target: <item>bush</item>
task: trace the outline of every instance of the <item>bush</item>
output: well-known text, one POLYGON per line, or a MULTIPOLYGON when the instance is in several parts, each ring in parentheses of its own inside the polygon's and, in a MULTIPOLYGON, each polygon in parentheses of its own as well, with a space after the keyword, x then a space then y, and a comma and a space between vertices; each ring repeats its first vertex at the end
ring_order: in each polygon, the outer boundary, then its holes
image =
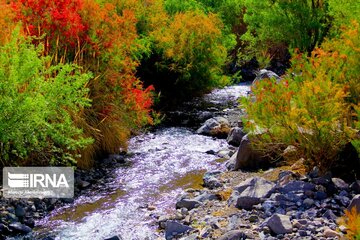
POLYGON ((343 224, 346 228, 346 239, 353 240, 360 240, 360 213, 357 212, 357 208, 355 207, 354 207, 349 211, 350 210, 345 210, 345 215, 339 219, 339 224, 343 224))
POLYGON ((354 116, 354 106, 358 105, 359 88, 360 82, 357 74, 359 55, 358 26, 355 22, 351 29, 344 30, 341 38, 328 41, 323 45, 323 49, 316 49, 309 58, 301 54, 295 55, 292 61, 294 67, 289 71, 296 74, 293 78, 290 73, 278 84, 273 80, 263 81, 253 87, 254 102, 248 99, 243 101, 248 116, 247 127, 249 131, 255 132, 260 130, 263 134, 253 136, 254 147, 266 152, 275 152, 280 155, 286 146, 291 145, 296 146, 298 157, 306 158, 308 169, 318 165, 321 171, 327 171, 337 159, 339 153, 347 143, 355 139, 355 126, 359 119, 354 116))
POLYGON ((3 165, 31 164, 36 165, 69 165, 75 163, 76 154, 83 148, 93 141, 82 136, 82 130, 76 127, 74 121, 85 107, 90 105, 90 101, 87 96, 89 90, 85 87, 91 76, 90 74, 82 74, 78 66, 67 64, 60 64, 48 67, 50 59, 46 57, 41 57, 41 46, 36 48, 23 38, 17 32, 9 43, 0 48, 0 107, 1 111, 0 118, 0 158, 3 165))
POLYGON ((162 79, 162 81, 172 81, 168 90, 174 89, 181 90, 182 96, 198 92, 203 92, 213 87, 227 84, 230 81, 222 75, 222 70, 227 58, 227 49, 234 44, 233 39, 228 39, 224 38, 221 31, 222 23, 216 15, 212 14, 206 15, 202 12, 196 11, 191 11, 183 13, 178 13, 171 19, 166 27, 154 30, 152 34, 155 43, 155 47, 162 59, 157 61, 156 65, 159 71, 168 72, 176 76, 171 79, 162 79))
POLYGON ((144 88, 141 81, 135 75, 136 69, 139 64, 139 56, 144 52, 144 47, 137 37, 137 22, 135 9, 138 5, 138 1, 109 1, 81 0, 67 0, 59 2, 54 0, 36 1, 21 0, 12 2, 12 7, 16 15, 15 21, 23 21, 23 30, 29 36, 33 37, 35 45, 41 44, 45 46, 43 54, 52 58, 52 64, 63 63, 72 63, 82 66, 82 70, 90 70, 94 75, 87 86, 90 90, 89 96, 92 100, 92 107, 84 110, 81 117, 77 122, 79 127, 83 128, 85 136, 93 138, 95 142, 83 151, 78 166, 85 167, 90 167, 97 154, 119 152, 121 148, 126 148, 127 141, 132 131, 145 124, 151 123, 150 108, 152 104, 152 87, 144 88))
POLYGON ((296 0, 292 1, 276 0, 266 0, 262 1, 250 0, 245 0, 244 5, 246 10, 243 18, 247 28, 246 33, 241 36, 243 43, 238 54, 239 64, 245 63, 254 58, 258 60, 261 68, 265 68, 271 65, 275 68, 278 68, 273 63, 282 63, 284 67, 288 65, 289 59, 288 49, 292 50, 296 48, 303 52, 310 54, 314 49, 321 44, 328 33, 331 25, 331 17, 329 11, 328 0, 323 1, 317 0, 296 0))

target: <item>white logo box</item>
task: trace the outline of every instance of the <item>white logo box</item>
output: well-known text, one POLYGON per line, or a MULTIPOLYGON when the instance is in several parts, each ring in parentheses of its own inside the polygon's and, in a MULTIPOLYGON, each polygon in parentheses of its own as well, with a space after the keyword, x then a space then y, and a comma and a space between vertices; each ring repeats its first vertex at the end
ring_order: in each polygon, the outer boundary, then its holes
POLYGON ((72 198, 74 195, 74 170, 70 167, 5 167, 3 170, 3 197, 8 198, 72 198))

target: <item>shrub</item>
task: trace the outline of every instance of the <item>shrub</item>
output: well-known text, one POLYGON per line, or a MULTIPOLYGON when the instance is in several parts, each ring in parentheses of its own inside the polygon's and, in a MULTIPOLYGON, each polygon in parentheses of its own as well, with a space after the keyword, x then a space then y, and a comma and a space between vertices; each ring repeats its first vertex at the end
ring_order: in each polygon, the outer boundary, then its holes
POLYGON ((350 210, 345 210, 345 212, 344 216, 339 219, 339 224, 343 224, 346 228, 346 239, 356 240, 360 240, 360 213, 357 212, 357 208, 355 207, 354 207, 349 211, 350 210))
POLYGON ((194 11, 198 10, 203 11, 205 10, 204 6, 196 0, 186 0, 182 1, 170 0, 165 0, 164 2, 164 6, 167 13, 171 15, 174 15, 178 13, 183 13, 189 11, 194 11))
POLYGON ((170 72, 174 75, 173 79, 163 79, 163 81, 172 81, 170 89, 181 89, 182 94, 186 96, 190 93, 205 91, 210 88, 227 84, 229 80, 222 76, 222 69, 227 58, 227 48, 235 43, 232 40, 224 39, 221 30, 222 23, 217 16, 213 14, 206 15, 198 11, 191 11, 183 13, 177 13, 165 28, 156 29, 152 34, 155 42, 155 47, 161 56, 161 60, 157 62, 157 66, 160 71, 170 72))
POLYGON ((35 165, 49 164, 54 165, 74 164, 76 155, 80 150, 92 142, 92 139, 82 137, 82 130, 75 126, 74 120, 85 107, 90 105, 90 101, 87 96, 89 90, 85 87, 92 75, 81 73, 80 68, 74 65, 66 64, 60 64, 48 67, 49 58, 40 56, 41 50, 40 46, 36 48, 19 35, 18 30, 9 43, 0 48, 0 107, 1 111, 0 120, 0 158, 3 165, 16 165, 24 162, 35 165))
POLYGON ((331 18, 328 5, 328 0, 296 0, 292 1, 278 0, 266 0, 262 1, 250 0, 245 0, 244 5, 246 10, 243 18, 247 28, 246 33, 241 36, 243 42, 238 54, 239 64, 247 62, 255 57, 262 68, 267 67, 274 62, 279 62, 287 66, 289 59, 288 49, 298 49, 302 52, 311 53, 315 47, 320 46, 329 31, 331 24, 331 18))
POLYGON ((323 45, 323 49, 316 49, 309 58, 301 54, 295 55, 292 61, 294 67, 289 71, 296 74, 293 78, 289 73, 278 85, 274 80, 263 81, 253 87, 254 102, 248 99, 243 101, 248 116, 247 125, 249 131, 255 132, 260 129, 263 134, 253 134, 253 141, 255 147, 266 152, 275 152, 280 155, 287 145, 295 145, 299 157, 305 157, 308 167, 318 166, 322 172, 328 170, 337 159, 339 153, 345 145, 355 138, 355 124, 359 121, 354 115, 354 105, 358 104, 359 77, 356 73, 358 68, 358 45, 358 27, 356 23, 351 29, 344 30, 341 38, 330 40, 323 45))
POLYGON ((84 110, 82 117, 76 121, 79 127, 83 128, 85 136, 95 139, 95 143, 84 150, 78 165, 82 167, 89 167, 98 153, 119 152, 121 147, 126 149, 126 142, 132 131, 145 124, 151 123, 150 110, 152 103, 152 87, 145 89, 140 81, 135 75, 136 69, 139 63, 139 58, 144 48, 138 40, 137 29, 137 21, 134 8, 138 5, 136 0, 124 4, 124 1, 103 1, 99 2, 94 0, 70 0, 56 1, 52 0, 36 1, 20 0, 22 1, 13 1, 12 5, 16 15, 16 20, 21 20, 24 24, 24 32, 33 37, 35 45, 41 44, 45 46, 43 54, 51 57, 53 63, 75 63, 92 72, 94 76, 87 86, 90 90, 89 96, 92 100, 92 107, 84 110))

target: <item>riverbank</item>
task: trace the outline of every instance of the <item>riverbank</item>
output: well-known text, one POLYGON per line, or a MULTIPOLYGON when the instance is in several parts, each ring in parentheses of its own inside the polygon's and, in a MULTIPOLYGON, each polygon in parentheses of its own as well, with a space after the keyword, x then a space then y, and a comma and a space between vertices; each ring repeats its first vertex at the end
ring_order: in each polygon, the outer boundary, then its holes
MULTIPOLYGON (((224 159, 223 165, 214 171, 205 173, 203 177, 203 189, 186 189, 182 195, 178 196, 175 206, 176 212, 171 215, 167 214, 158 216, 158 225, 165 239, 213 239, 224 240, 249 239, 346 239, 347 230, 345 225, 339 222, 345 211, 355 207, 360 211, 360 181, 347 182, 329 173, 320 176, 319 171, 316 167, 310 172, 305 171, 304 163, 302 159, 289 166, 274 167, 267 170, 256 170, 252 172, 226 170, 234 168, 238 161, 245 161, 241 164, 252 168, 258 165, 250 161, 258 161, 258 159, 252 158, 252 154, 241 152, 250 150, 240 146, 239 155, 237 149, 231 148, 212 153, 224 159)), ((220 137, 224 137, 222 130, 227 129, 227 140, 229 144, 239 146, 245 135, 240 124, 236 127, 232 126, 226 114, 206 121, 197 133, 220 137)))
POLYGON ((344 215, 344 210, 352 206, 360 207, 360 181, 349 184, 338 178, 333 178, 329 175, 320 177, 316 171, 303 175, 297 165, 267 170, 263 172, 253 173, 237 171, 232 172, 222 171, 211 172, 204 175, 204 184, 205 188, 200 190, 188 189, 179 198, 176 204, 177 212, 173 215, 160 216, 158 220, 159 227, 163 232, 166 239, 217 239, 221 240, 242 239, 345 239, 346 227, 338 223, 339 218, 344 215))

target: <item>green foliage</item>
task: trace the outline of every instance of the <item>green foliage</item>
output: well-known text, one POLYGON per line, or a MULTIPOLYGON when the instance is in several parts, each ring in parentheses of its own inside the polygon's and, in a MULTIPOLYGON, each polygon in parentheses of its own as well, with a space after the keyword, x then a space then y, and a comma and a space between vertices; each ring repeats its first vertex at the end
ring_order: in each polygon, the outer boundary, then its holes
POLYGON ((225 26, 236 33, 236 29, 233 29, 242 24, 243 13, 244 9, 244 1, 234 0, 196 0, 201 3, 204 7, 205 6, 208 12, 213 12, 218 14, 222 20, 225 26))
POLYGON ((223 37, 221 30, 221 22, 216 15, 211 14, 207 15, 198 11, 189 11, 191 12, 177 13, 165 28, 155 30, 152 34, 155 40, 155 45, 162 58, 158 63, 159 69, 177 74, 177 79, 173 79, 175 87, 181 90, 185 96, 187 93, 203 91, 209 88, 227 84, 228 80, 222 75, 222 69, 227 58, 227 47, 233 45, 233 41, 223 37))
POLYGON ((358 1, 359 0, 328 0, 330 13, 332 20, 331 35, 334 36, 339 36, 341 32, 341 27, 345 25, 345 26, 349 24, 350 22, 354 20, 358 22, 360 22, 360 5, 358 1))
POLYGON ((164 6, 167 13, 171 15, 174 15, 178 13, 183 13, 189 11, 194 11, 196 10, 205 11, 205 9, 203 5, 196 0, 186 0, 182 1, 172 0, 165 0, 164 2, 164 6))
POLYGON ((297 48, 302 52, 306 52, 310 54, 314 48, 322 43, 329 30, 330 22, 328 4, 327 0, 296 0, 292 1, 282 0, 266 0, 262 1, 252 0, 245 0, 244 3, 246 10, 244 17, 244 21, 247 25, 247 32, 241 37, 244 42, 242 49, 240 49, 239 54, 240 63, 245 62, 254 57, 259 58, 261 67, 267 67, 270 61, 274 57, 283 61, 286 55, 282 53, 284 49, 288 48, 293 49, 297 48))
POLYGON ((293 78, 289 73, 278 85, 274 80, 260 82, 253 87, 254 102, 246 98, 243 103, 248 115, 247 128, 253 133, 259 132, 263 134, 253 134, 253 141, 255 147, 266 152, 275 152, 280 155, 286 146, 291 145, 296 147, 298 156, 306 159, 309 168, 317 166, 323 171, 328 170, 337 158, 339 153, 347 143, 355 139, 355 128, 359 118, 353 117, 353 108, 359 104, 359 87, 360 83, 358 74, 359 50, 360 43, 359 41, 358 24, 354 23, 351 29, 345 29, 339 39, 330 40, 323 44, 323 49, 316 49, 309 58, 301 54, 295 55, 292 61, 294 67, 289 71, 296 74, 293 78))
POLYGON ((0 48, 0 158, 3 164, 17 165, 22 161, 33 161, 30 163, 39 165, 44 164, 73 164, 77 151, 93 141, 83 137, 81 129, 75 127, 74 119, 84 107, 91 105, 87 97, 88 89, 85 87, 91 76, 90 74, 81 74, 78 67, 74 65, 62 64, 48 67, 49 58, 40 56, 41 48, 36 48, 23 38, 16 32, 9 43, 0 48))

